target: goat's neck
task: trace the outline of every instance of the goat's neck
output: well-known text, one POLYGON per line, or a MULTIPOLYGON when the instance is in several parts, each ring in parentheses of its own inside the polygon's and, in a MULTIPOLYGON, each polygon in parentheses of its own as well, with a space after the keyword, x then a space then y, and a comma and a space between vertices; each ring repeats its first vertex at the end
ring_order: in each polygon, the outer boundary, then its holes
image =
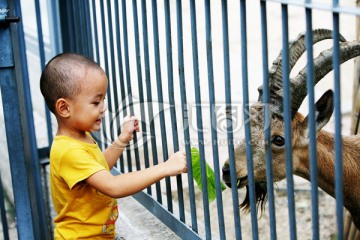
MULTIPOLYGON (((360 212, 360 183, 359 179, 360 167, 360 138, 357 136, 343 136, 342 149, 343 171, 343 183, 344 205, 350 210, 349 208, 357 208, 360 212)), ((319 187, 332 196, 335 197, 335 162, 334 135, 325 131, 320 131, 318 135, 317 142, 318 179, 319 187)), ((310 181, 310 166, 309 151, 302 151, 300 159, 301 164, 299 169, 295 169, 295 174, 300 176, 310 181)))

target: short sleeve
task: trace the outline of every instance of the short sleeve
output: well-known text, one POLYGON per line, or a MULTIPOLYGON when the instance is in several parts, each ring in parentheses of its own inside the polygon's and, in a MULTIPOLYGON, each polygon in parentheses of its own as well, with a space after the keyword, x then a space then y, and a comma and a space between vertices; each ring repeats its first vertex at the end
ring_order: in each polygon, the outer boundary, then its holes
POLYGON ((63 155, 60 165, 60 177, 62 177, 70 189, 71 189, 78 183, 86 179, 95 173, 102 170, 106 170, 107 169, 96 160, 93 154, 84 149, 72 149, 63 155))

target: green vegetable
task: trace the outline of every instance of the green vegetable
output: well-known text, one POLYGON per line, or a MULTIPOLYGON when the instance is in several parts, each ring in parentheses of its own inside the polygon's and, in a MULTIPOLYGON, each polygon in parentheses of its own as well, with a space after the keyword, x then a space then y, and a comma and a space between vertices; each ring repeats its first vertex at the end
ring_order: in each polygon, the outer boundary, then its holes
MULTIPOLYGON (((200 155, 198 149, 194 148, 191 149, 192 163, 193 177, 198 186, 201 191, 202 189, 201 172, 200 155)), ((206 163, 207 186, 208 188, 208 196, 209 202, 213 201, 216 197, 216 191, 215 176, 214 172, 208 164, 206 163)), ((222 182, 221 185, 221 191, 225 190, 226 188, 222 182)))

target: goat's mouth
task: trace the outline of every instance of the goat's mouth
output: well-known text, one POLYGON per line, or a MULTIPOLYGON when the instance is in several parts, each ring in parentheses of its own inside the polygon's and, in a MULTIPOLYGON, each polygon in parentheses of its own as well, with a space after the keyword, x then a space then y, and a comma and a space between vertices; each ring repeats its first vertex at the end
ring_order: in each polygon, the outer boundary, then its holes
MULTIPOLYGON (((262 181, 258 181, 256 182, 255 183, 255 197, 257 210, 260 210, 262 215, 263 210, 264 212, 265 205, 267 201, 267 186, 266 182, 262 181)), ((240 203, 240 208, 242 208, 245 212, 249 212, 250 210, 250 201, 249 190, 248 181, 248 177, 247 175, 242 177, 237 178, 237 182, 236 185, 238 189, 245 187, 246 187, 246 194, 245 198, 241 204, 240 203)), ((228 175, 223 175, 223 180, 226 185, 230 188, 232 187, 230 176, 228 175)))
MULTIPOLYGON (((259 209, 261 213, 260 217, 261 216, 265 209, 265 205, 267 201, 268 197, 267 192, 267 186, 266 182, 256 182, 255 185, 255 197, 257 212, 259 209)), ((250 210, 250 201, 249 186, 246 186, 246 194, 245 198, 241 204, 240 203, 240 208, 242 208, 245 212, 249 212, 250 210)))
MULTIPOLYGON (((237 182, 236 185, 238 189, 245 187, 247 184, 248 186, 248 177, 247 175, 239 178, 237 178, 237 182)), ((226 178, 228 179, 223 179, 226 185, 227 185, 230 189, 232 185, 231 183, 231 179, 226 178)))

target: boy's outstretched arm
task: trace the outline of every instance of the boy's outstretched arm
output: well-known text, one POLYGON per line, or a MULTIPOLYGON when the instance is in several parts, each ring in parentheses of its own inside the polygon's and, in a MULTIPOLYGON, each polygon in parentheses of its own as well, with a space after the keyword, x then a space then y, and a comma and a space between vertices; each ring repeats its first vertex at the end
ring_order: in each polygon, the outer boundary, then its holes
POLYGON ((86 183, 88 184, 109 197, 118 198, 129 196, 138 192, 144 189, 167 176, 174 176, 183 173, 187 172, 186 156, 184 152, 179 151, 171 156, 166 162, 142 170, 114 176, 108 171, 104 170, 97 172, 86 179, 86 183))
POLYGON ((140 130, 138 121, 137 117, 133 116, 131 117, 125 117, 124 121, 122 125, 122 130, 120 136, 118 136, 112 144, 106 149, 105 149, 103 153, 108 164, 110 169, 114 166, 117 161, 129 142, 133 139, 133 136, 134 132, 139 132, 140 130))

